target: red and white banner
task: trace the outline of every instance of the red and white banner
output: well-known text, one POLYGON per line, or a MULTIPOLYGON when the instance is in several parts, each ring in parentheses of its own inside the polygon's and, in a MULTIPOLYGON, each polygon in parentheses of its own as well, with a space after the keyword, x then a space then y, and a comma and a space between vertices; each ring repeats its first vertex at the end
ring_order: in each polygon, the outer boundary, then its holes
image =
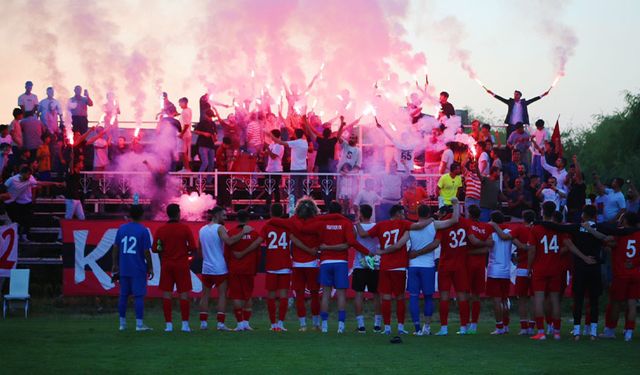
POLYGON ((18 256, 18 224, 13 224, 0 227, 0 277, 10 277, 10 271, 16 267, 18 256))

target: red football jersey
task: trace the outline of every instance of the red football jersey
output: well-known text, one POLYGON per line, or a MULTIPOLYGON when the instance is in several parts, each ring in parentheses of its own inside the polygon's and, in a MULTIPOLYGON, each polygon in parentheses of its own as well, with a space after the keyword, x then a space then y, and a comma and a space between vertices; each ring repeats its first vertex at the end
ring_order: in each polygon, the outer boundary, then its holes
MULTIPOLYGON (((243 235, 241 240, 230 246, 225 245, 225 260, 226 260, 229 273, 238 274, 256 274, 260 255, 260 251, 259 248, 238 259, 232 254, 235 252, 240 252, 246 250, 260 235, 254 230, 247 234, 243 235)), ((236 226, 228 231, 228 235, 231 237, 243 231, 241 226, 236 226)))
MULTIPOLYGON (((467 221, 469 230, 468 234, 473 234, 477 238, 484 241, 491 236, 494 231, 492 226, 490 224, 476 221, 469 220, 467 221)), ((467 264, 472 267, 476 266, 481 267, 486 265, 486 260, 487 254, 476 254, 474 255, 468 254, 467 259, 467 264)), ((469 244, 469 249, 476 249, 470 244, 469 244)))
POLYGON ((292 263, 291 259, 290 242, 290 237, 286 229, 284 228, 272 225, 269 220, 262 228, 260 236, 266 241, 266 250, 265 269, 268 271, 273 271, 291 268, 292 263))
MULTIPOLYGON (((297 214, 287 219, 273 218, 270 220, 270 224, 282 227, 286 229, 290 238, 292 234, 303 243, 311 248, 317 247, 321 245, 320 240, 317 233, 305 233, 299 230, 302 227, 312 222, 312 219, 306 220, 302 220, 297 214)), ((299 263, 307 263, 312 262, 318 259, 315 255, 312 255, 301 249, 292 242, 291 245, 291 256, 294 262, 299 263)))
POLYGON ((459 222, 448 228, 444 229, 438 230, 437 237, 440 241, 441 251, 439 263, 439 270, 448 270, 452 271, 466 268, 466 264, 467 252, 470 247, 468 236, 470 232, 469 225, 470 223, 468 219, 460 218, 459 222))
POLYGON ((532 245, 536 247, 535 256, 532 266, 532 272, 538 276, 556 276, 561 274, 562 268, 562 258, 560 252, 564 236, 560 233, 554 230, 546 228, 541 225, 534 225, 531 229, 531 235, 532 245))
MULTIPOLYGON (((561 270, 565 271, 572 270, 573 266, 573 257, 571 251, 564 251, 566 252, 561 252, 560 257, 561 270)), ((559 246, 561 247, 565 240, 571 239, 571 234, 567 233, 559 233, 559 246)))
MULTIPOLYGON (((531 227, 524 224, 519 223, 517 224, 512 224, 508 226, 511 230, 511 236, 516 239, 523 244, 533 245, 531 237, 531 227)), ((528 253, 526 250, 518 248, 517 251, 517 268, 526 269, 528 266, 528 253)))
POLYGON ((159 254, 162 262, 184 262, 188 263, 189 252, 194 252, 196 249, 196 244, 191 229, 185 224, 178 222, 168 222, 157 229, 154 236, 153 251, 157 253, 158 241, 161 240, 162 250, 159 254))
MULTIPOLYGON (((303 233, 316 233, 319 238, 321 243, 327 245, 334 245, 347 244, 353 247, 357 250, 366 254, 370 252, 365 248, 356 240, 352 222, 342 215, 338 214, 329 214, 315 217, 311 223, 300 228, 303 233)), ((320 261, 348 261, 348 251, 343 251, 321 250, 320 257, 320 261)))
MULTIPOLYGON (((367 232, 371 237, 378 238, 380 244, 380 248, 384 249, 398 242, 405 232, 410 230, 412 223, 406 220, 387 220, 385 221, 379 222, 367 232)), ((392 253, 381 255, 380 264, 380 270, 391 270, 399 268, 406 268, 408 265, 408 254, 406 245, 400 249, 392 253)))
POLYGON ((640 279, 640 256, 638 253, 640 246, 640 230, 634 233, 617 237, 615 247, 612 251, 612 269, 614 277, 640 279))

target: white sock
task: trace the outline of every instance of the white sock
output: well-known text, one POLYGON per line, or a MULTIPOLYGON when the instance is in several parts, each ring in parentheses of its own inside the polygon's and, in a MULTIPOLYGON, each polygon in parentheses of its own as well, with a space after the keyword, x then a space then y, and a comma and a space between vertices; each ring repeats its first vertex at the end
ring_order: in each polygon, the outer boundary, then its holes
POLYGON ((182 327, 183 329, 188 328, 189 328, 189 322, 187 321, 182 321, 182 327))
POLYGON ((428 323, 424 323, 423 326, 423 331, 430 330, 430 324, 428 323))
POLYGON ((314 326, 319 326, 321 320, 319 315, 313 315, 312 317, 312 321, 314 326))
POLYGON ((597 331, 598 323, 591 323, 590 326, 590 335, 595 336, 597 336, 597 331))
POLYGON ((283 321, 279 320, 277 323, 277 327, 282 328, 284 328, 283 323, 283 321))
POLYGON ((580 335, 581 327, 580 325, 574 325, 574 327, 573 334, 576 335, 580 335))
POLYGON ((441 326, 440 332, 441 331, 442 332, 448 333, 448 326, 447 325, 441 326))
POLYGON ((306 327, 306 317, 299 317, 299 321, 300 327, 306 327))
POLYGON ((126 324, 126 318, 122 317, 119 318, 119 323, 121 326, 125 326, 126 324))
POLYGON ((339 321, 338 324, 338 329, 340 330, 344 330, 345 326, 345 323, 341 321, 339 321))
POLYGON ((271 324, 271 329, 277 328, 277 324, 271 324))
POLYGON ((470 323, 469 328, 471 330, 476 331, 477 329, 477 323, 470 323))
POLYGON ((381 326, 382 322, 382 315, 375 315, 374 318, 374 326, 381 326))
POLYGON ((467 331, 467 327, 465 326, 461 326, 460 328, 460 332, 462 333, 466 333, 467 331))
POLYGON ((166 322, 166 329, 168 330, 172 330, 173 328, 172 322, 166 322))
POLYGON ((391 331, 391 329, 390 325, 386 325, 385 323, 384 328, 384 330, 387 331, 391 331))
POLYGON ((328 329, 328 321, 322 321, 322 329, 328 329))
POLYGON ((403 331, 404 329, 404 324, 402 323, 398 323, 397 327, 398 329, 398 331, 403 331))
POLYGON ((544 329, 538 329, 538 334, 544 334, 545 333, 544 329))
POLYGON ((137 327, 141 327, 145 324, 143 324, 143 319, 136 319, 136 325, 137 327))
POLYGON ((201 328, 207 328, 208 326, 208 322, 203 320, 201 322, 201 328))
POLYGON ((358 328, 364 327, 364 319, 363 315, 358 315, 356 317, 358 328))

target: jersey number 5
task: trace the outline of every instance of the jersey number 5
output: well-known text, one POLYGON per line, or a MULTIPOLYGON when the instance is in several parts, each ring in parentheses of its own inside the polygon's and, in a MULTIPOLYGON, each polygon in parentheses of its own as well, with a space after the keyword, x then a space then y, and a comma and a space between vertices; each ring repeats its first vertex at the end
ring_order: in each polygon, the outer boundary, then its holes
POLYGON ((286 232, 282 233, 279 239, 276 232, 270 231, 267 236, 268 237, 270 241, 268 247, 268 249, 273 250, 275 250, 279 248, 286 249, 288 245, 288 242, 286 236, 286 232))
POLYGON ((626 256, 629 258, 634 258, 636 254, 636 240, 628 240, 626 250, 627 248, 626 256))

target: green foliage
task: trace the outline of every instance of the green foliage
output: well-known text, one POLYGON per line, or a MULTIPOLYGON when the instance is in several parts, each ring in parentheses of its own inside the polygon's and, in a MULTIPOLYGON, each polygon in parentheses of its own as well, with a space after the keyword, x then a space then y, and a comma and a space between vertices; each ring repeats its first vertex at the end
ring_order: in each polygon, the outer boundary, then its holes
POLYGON ((634 181, 637 186, 640 179, 640 154, 637 150, 640 146, 640 94, 626 93, 625 98, 626 105, 623 110, 609 115, 601 115, 596 118, 596 123, 590 128, 583 130, 574 130, 563 132, 562 139, 566 157, 570 159, 572 155, 577 155, 583 171, 590 181, 590 174, 594 172, 600 175, 604 182, 614 177, 620 177, 634 181))

